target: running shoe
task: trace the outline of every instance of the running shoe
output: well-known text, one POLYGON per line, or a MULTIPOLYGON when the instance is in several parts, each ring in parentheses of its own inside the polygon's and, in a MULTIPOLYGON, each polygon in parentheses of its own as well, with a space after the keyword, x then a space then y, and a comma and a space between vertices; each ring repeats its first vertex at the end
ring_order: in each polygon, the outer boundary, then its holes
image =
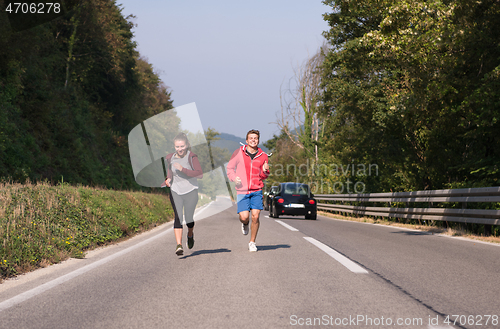
POLYGON ((193 236, 189 237, 190 236, 187 236, 187 240, 188 248, 191 249, 193 248, 194 244, 194 233, 193 236))
POLYGON ((183 249, 181 244, 178 244, 176 248, 176 251, 175 251, 178 256, 184 255, 183 254, 183 249))
POLYGON ((243 235, 247 235, 249 232, 249 224, 246 224, 246 225, 242 223, 242 231, 243 235))
POLYGON ((255 252, 257 251, 257 247, 255 243, 256 242, 249 242, 249 251, 251 252, 255 252))

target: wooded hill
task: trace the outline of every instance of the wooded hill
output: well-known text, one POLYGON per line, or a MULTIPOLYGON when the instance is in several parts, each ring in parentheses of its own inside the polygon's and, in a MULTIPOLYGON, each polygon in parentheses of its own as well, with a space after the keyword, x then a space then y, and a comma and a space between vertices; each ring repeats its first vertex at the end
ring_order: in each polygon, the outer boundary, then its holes
POLYGON ((273 161, 286 165, 310 163, 329 167, 355 165, 355 170, 336 175, 310 172, 307 179, 331 186, 335 183, 362 181, 366 186, 365 192, 389 192, 464 187, 499 186, 500 179, 500 2, 491 0, 473 2, 461 0, 436 1, 376 0, 360 1, 324 0, 328 30, 323 34, 327 42, 319 52, 297 69, 297 86, 285 91, 281 123, 282 133, 266 144, 276 151, 273 161), (377 175, 370 175, 359 169, 371 165, 377 165, 377 175), (290 133, 292 128, 303 125, 297 137, 290 133))
POLYGON ((124 18, 115 2, 110 0, 84 0, 75 5, 62 16, 51 21, 20 31, 11 28, 2 2, 0 18, 0 177, 20 182, 47 179, 55 183, 62 180, 72 183, 119 189, 139 189, 132 174, 127 144, 127 135, 135 125, 156 114, 173 107, 170 91, 160 80, 150 63, 137 52, 132 33, 132 17, 124 18))

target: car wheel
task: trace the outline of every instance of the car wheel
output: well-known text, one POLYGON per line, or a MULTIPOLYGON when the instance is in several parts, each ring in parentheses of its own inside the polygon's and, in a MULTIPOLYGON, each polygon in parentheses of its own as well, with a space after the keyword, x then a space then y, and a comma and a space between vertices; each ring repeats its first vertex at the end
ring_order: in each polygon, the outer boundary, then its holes
POLYGON ((277 212, 276 207, 273 207, 272 211, 273 209, 273 216, 271 217, 275 218, 279 218, 279 216, 277 212))

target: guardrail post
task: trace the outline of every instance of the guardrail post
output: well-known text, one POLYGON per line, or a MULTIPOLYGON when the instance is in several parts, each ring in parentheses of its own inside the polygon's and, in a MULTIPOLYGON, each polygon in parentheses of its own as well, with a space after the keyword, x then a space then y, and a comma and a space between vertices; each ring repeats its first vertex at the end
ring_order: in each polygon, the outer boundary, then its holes
POLYGON ((489 236, 491 235, 492 225, 485 224, 484 227, 484 236, 489 236))

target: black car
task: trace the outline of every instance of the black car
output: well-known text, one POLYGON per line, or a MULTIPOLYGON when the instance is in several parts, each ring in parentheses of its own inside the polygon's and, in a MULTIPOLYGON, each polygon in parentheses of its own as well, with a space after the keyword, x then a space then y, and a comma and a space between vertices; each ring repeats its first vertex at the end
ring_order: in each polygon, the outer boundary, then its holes
POLYGON ((278 218, 281 215, 305 216, 306 219, 317 219, 317 203, 307 184, 288 182, 290 183, 280 183, 276 192, 270 201, 269 206, 270 217, 278 218))
POLYGON ((277 186, 272 186, 269 191, 269 192, 264 193, 263 204, 264 202, 264 208, 265 210, 269 210, 269 206, 271 203, 272 199, 277 191, 279 187, 277 186))

